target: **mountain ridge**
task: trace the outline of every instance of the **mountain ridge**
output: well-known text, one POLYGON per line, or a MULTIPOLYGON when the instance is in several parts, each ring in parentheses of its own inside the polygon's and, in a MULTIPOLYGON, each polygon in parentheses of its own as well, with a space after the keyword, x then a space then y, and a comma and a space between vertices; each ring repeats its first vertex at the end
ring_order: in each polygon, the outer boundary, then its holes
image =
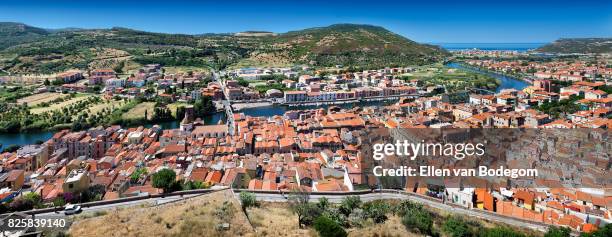
POLYGON ((342 65, 363 68, 372 68, 390 66, 421 65, 440 61, 448 55, 447 51, 437 46, 418 43, 379 26, 358 24, 341 24, 290 31, 278 34, 265 31, 245 31, 246 34, 223 34, 209 33, 193 35, 189 34, 173 34, 149 32, 122 27, 113 27, 109 29, 83 29, 79 28, 49 29, 34 27, 21 23, 0 23, 0 30, 5 29, 6 34, 0 34, 0 53, 0 68, 15 73, 52 73, 72 68, 89 69, 102 66, 107 67, 114 67, 126 60, 139 64, 156 63, 173 66, 208 66, 221 68, 238 63, 247 63, 256 62, 264 65, 285 64, 309 64, 315 66, 329 66, 342 65))
POLYGON ((561 38, 543 46, 537 49, 535 51, 546 53, 563 53, 567 54, 578 53, 586 54, 591 53, 612 53, 612 37, 589 37, 587 38, 561 38))

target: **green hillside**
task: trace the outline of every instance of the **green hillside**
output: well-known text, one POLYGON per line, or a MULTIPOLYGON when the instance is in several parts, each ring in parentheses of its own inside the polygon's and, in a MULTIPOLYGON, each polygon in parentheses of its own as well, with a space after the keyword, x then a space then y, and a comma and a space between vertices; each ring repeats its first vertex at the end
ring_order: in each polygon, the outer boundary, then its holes
POLYGON ((438 47, 420 44, 393 33, 381 27, 365 25, 341 24, 318 28, 313 28, 276 35, 272 34, 253 35, 211 34, 192 35, 153 33, 124 28, 47 30, 16 23, 0 23, 0 68, 13 73, 53 73, 73 68, 86 69, 105 67, 116 68, 119 72, 129 67, 150 63, 158 63, 168 66, 190 66, 224 68, 231 65, 255 62, 268 65, 297 63, 318 66, 327 66, 342 65, 369 68, 423 64, 439 61, 448 53, 438 47))
POLYGON ((553 53, 612 53, 612 38, 568 38, 566 39, 560 39, 553 42, 549 44, 542 46, 536 50, 540 52, 553 53))

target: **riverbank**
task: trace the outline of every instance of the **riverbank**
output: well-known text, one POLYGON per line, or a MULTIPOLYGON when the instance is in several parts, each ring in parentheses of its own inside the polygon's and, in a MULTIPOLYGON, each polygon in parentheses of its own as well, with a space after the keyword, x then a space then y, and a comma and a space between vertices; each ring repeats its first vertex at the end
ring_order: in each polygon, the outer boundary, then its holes
MULTIPOLYGON (((282 115, 289 110, 327 108, 330 106, 336 106, 347 109, 353 108, 357 106, 385 106, 393 103, 397 99, 388 97, 376 98, 363 101, 354 100, 348 101, 339 101, 329 104, 323 104, 315 102, 311 103, 298 103, 291 105, 281 105, 262 102, 252 103, 254 105, 241 103, 240 108, 238 112, 249 116, 258 117, 262 116, 267 117, 278 115, 282 115)), ((55 131, 41 131, 37 132, 17 133, 0 133, 0 143, 5 148, 11 145, 21 145, 34 144, 38 141, 46 141, 52 137, 55 131)), ((528 82, 508 76, 476 69, 462 65, 456 62, 452 62, 445 65, 451 68, 470 70, 477 73, 489 75, 498 79, 502 82, 495 90, 498 92, 504 89, 514 89, 521 90, 530 85, 528 82)), ((142 125, 134 125, 125 127, 134 127, 141 126, 150 127, 156 124, 161 126, 164 129, 172 129, 177 128, 181 125, 179 120, 157 123, 146 123, 142 125)), ((208 115, 203 118, 205 124, 216 124, 225 119, 225 113, 219 112, 208 115)))
POLYGON ((515 80, 523 81, 528 83, 531 84, 534 82, 526 77, 523 77, 512 74, 511 74, 490 70, 486 68, 474 66, 461 62, 452 62, 458 64, 463 67, 467 69, 469 69, 483 73, 493 74, 495 75, 507 77, 512 79, 515 80))
POLYGON ((274 104, 270 102, 254 102, 252 103, 236 103, 232 104, 233 109, 238 112, 239 111, 246 109, 250 109, 264 107, 272 106, 274 104))
POLYGON ((522 90, 527 87, 531 85, 532 81, 516 78, 511 76, 507 76, 497 72, 486 71, 484 70, 480 70, 480 68, 471 66, 464 63, 458 62, 451 62, 444 65, 450 68, 454 68, 468 71, 482 74, 490 76, 500 80, 501 84, 497 87, 495 92, 499 92, 505 89, 511 89, 522 90))
POLYGON ((420 95, 407 94, 407 95, 384 96, 364 98, 360 99, 339 100, 329 101, 304 102, 298 102, 286 103, 282 104, 291 107, 316 106, 320 106, 327 105, 327 106, 334 105, 338 105, 351 104, 369 102, 392 101, 398 100, 403 97, 420 97, 420 95))

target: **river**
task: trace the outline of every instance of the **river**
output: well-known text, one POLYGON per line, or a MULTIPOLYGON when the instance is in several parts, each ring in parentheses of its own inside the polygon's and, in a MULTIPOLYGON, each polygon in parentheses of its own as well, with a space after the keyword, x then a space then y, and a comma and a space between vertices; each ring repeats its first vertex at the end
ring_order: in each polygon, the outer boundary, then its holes
POLYGON ((467 67, 455 62, 452 62, 445 65, 448 67, 453 68, 460 69, 481 74, 490 76, 494 78, 501 80, 501 85, 496 88, 496 92, 499 92, 504 89, 514 89, 521 90, 531 85, 529 83, 523 80, 518 79, 500 74, 482 70, 476 69, 478 68, 467 67))
MULTIPOLYGON (((0 149, 0 150, 12 145, 20 145, 33 144, 39 141, 45 141, 49 139, 53 136, 54 132, 46 131, 39 131, 41 132, 36 132, 13 134, 0 133, 0 144, 4 145, 0 149)), ((527 82, 510 77, 495 73, 488 72, 466 67, 457 63, 448 63, 446 66, 478 73, 490 76, 498 79, 501 81, 501 85, 495 90, 498 92, 503 89, 508 89, 512 88, 520 90, 530 85, 527 82)), ((271 106, 244 109, 236 112, 251 116, 266 116, 283 115, 287 110, 305 109, 326 108, 329 106, 311 106, 289 107, 278 105, 271 106)), ((336 105, 342 108, 351 108, 355 106, 368 106, 387 105, 394 102, 386 101, 375 101, 371 102, 360 102, 336 105)), ((205 124, 218 124, 220 120, 225 120, 225 113, 216 113, 203 118, 205 124)), ((156 123, 164 129, 172 129, 180 127, 180 121, 172 121, 168 122, 156 123)), ((151 127, 155 124, 146 124, 145 127, 151 127)))

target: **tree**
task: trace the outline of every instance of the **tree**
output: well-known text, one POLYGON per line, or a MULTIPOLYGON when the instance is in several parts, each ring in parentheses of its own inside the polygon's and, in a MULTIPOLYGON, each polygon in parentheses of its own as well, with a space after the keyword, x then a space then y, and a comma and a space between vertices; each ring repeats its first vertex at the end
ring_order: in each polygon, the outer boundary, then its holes
POLYGON ((353 209, 360 207, 362 203, 359 196, 347 196, 349 197, 345 197, 341 203, 339 208, 340 212, 347 216, 349 216, 351 213, 353 209))
POLYGON ((252 193, 242 191, 239 196, 242 207, 243 212, 248 216, 247 212, 246 211, 249 207, 253 207, 257 206, 257 203, 255 195, 252 193))
POLYGON ((3 150, 3 152, 7 152, 9 153, 16 152, 19 148, 20 150, 20 146, 18 145, 13 144, 11 145, 10 145, 3 150))
POLYGON ((12 211, 22 211, 29 210, 34 208, 38 208, 42 207, 42 199, 40 195, 38 193, 34 192, 30 192, 14 200, 9 204, 12 211))
POLYGON ((551 226, 548 230, 544 237, 569 237, 571 233, 571 229, 570 229, 567 227, 560 227, 551 226))
POLYGON ((317 231, 321 237, 346 237, 347 235, 346 231, 337 223, 334 221, 330 219, 325 216, 319 216, 314 222, 314 227, 317 231))
POLYGON ((85 202, 96 201, 102 200, 102 198, 106 192, 106 188, 104 185, 100 184, 95 184, 97 185, 90 186, 88 189, 81 193, 81 202, 85 202))
POLYGON ((207 115, 215 112, 214 105, 210 96, 202 96, 194 103, 194 107, 193 109, 196 116, 201 118, 207 115))
POLYGON ((138 168, 137 170, 133 172, 130 176, 130 179, 132 183, 136 183, 140 178, 142 175, 146 175, 147 173, 147 169, 145 168, 138 168))
POLYGON ((363 205, 363 207, 364 213, 367 218, 371 218, 375 223, 381 223, 385 222, 388 218, 387 219, 387 214, 390 210, 390 206, 383 200, 375 200, 377 201, 368 202, 363 205))
POLYGON ((249 86, 249 82, 242 78, 238 78, 237 82, 238 84, 239 85, 243 87, 247 87, 249 86))
POLYGON ((321 210, 317 208, 315 204, 309 202, 310 197, 310 193, 303 188, 299 187, 291 191, 289 195, 289 204, 291 209, 298 217, 298 225, 300 229, 304 225, 308 226, 312 224, 316 218, 321 214, 321 210))
POLYGON ((322 197, 320 198, 319 199, 317 205, 317 207, 323 211, 327 210, 330 205, 329 201, 326 197, 322 197))
POLYGON ((469 228, 467 224, 460 218, 454 216, 450 216, 443 224, 442 227, 442 231, 453 237, 466 237, 470 236, 469 228))
POLYGON ((423 209, 410 209, 405 215, 402 219, 402 224, 408 229, 414 229, 418 230, 421 234, 432 234, 433 220, 431 214, 427 210, 423 209))
POLYGON ((185 182, 182 187, 182 190, 188 190, 203 189, 208 188, 207 185, 200 181, 194 181, 190 180, 186 182, 185 182))
POLYGON ((174 118, 178 119, 182 119, 185 115, 186 110, 184 106, 178 106, 176 109, 175 113, 176 117, 174 118))
POLYGON ((48 78, 46 78, 44 82, 45 87, 46 86, 49 86, 51 84, 48 78))
POLYGON ((152 175, 153 188, 154 187, 163 189, 163 192, 166 193, 170 191, 172 187, 176 180, 176 174, 173 170, 165 168, 159 171, 152 175))

